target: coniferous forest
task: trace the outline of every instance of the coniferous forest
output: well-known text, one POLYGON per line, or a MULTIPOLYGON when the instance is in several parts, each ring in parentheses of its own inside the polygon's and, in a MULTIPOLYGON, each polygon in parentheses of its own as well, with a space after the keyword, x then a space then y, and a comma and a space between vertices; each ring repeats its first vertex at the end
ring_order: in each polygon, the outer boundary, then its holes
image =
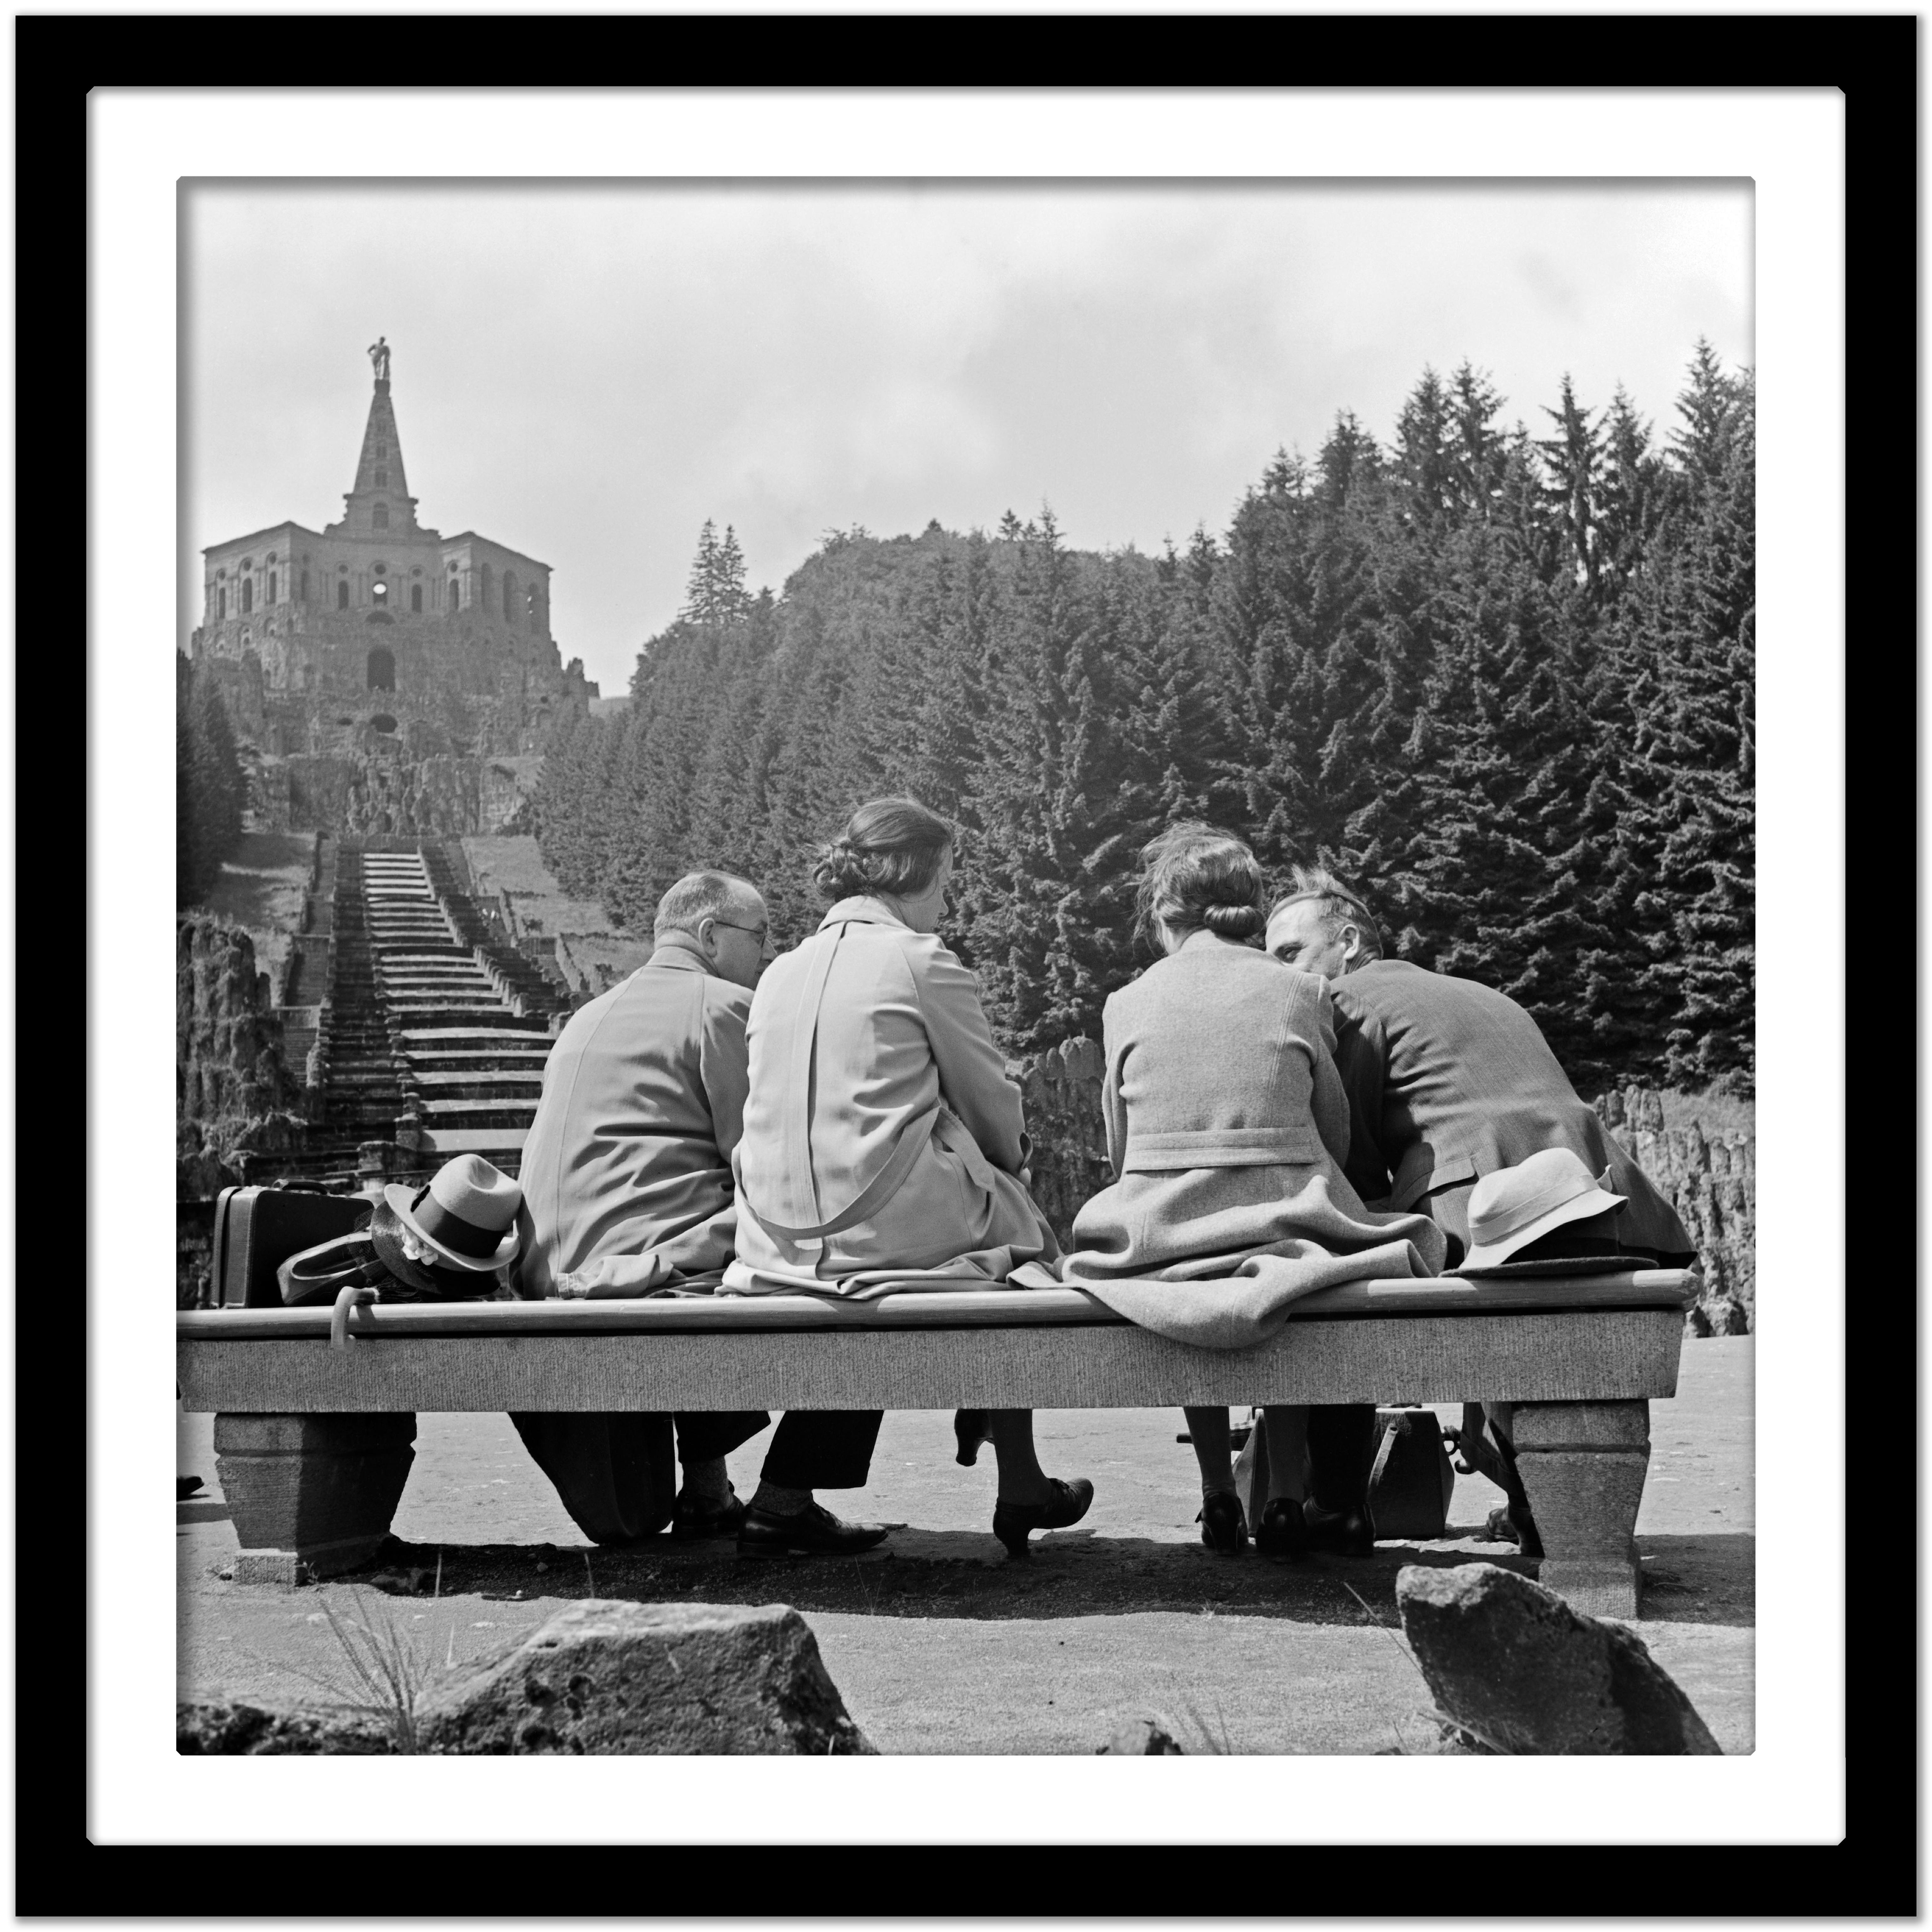
POLYGON ((1588 409, 1564 382, 1532 424, 1504 424, 1502 400, 1478 370, 1423 374, 1383 445, 1345 412, 1312 459, 1277 455, 1225 530, 1154 556, 1069 548, 1049 512, 971 533, 832 532, 778 595, 750 593, 735 536, 706 526, 681 617, 642 649, 626 713, 581 721, 547 759, 537 802, 542 855, 565 886, 647 932, 657 898, 686 869, 716 865, 759 884, 783 945, 808 932, 822 910, 808 876, 814 852, 864 796, 909 791, 964 828, 948 939, 975 969, 1002 1042, 1018 1054, 1099 1030, 1102 1001, 1148 962, 1130 928, 1138 848, 1175 818, 1202 817, 1247 837, 1270 868, 1326 860, 1363 891, 1399 956, 1499 987, 1531 1010, 1583 1093, 1627 1078, 1750 1090, 1754 1066, 1754 388, 1700 344, 1668 428, 1653 428, 1624 393, 1588 409))

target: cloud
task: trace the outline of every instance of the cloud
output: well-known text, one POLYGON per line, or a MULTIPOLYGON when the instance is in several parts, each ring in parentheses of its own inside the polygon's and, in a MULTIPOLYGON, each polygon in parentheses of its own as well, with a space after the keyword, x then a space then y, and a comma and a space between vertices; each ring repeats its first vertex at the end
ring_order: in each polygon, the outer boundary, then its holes
POLYGON ((1316 447, 1342 409, 1384 436, 1424 364, 1488 368, 1515 416, 1532 420, 1568 370, 1592 405, 1622 380, 1647 415, 1666 421, 1696 334, 1739 362, 1751 356, 1750 196, 1744 184, 1404 184, 212 185, 188 197, 187 544, 192 548, 281 518, 332 518, 350 482, 368 397, 363 346, 382 331, 395 347, 395 403, 412 487, 431 524, 481 529, 552 564, 560 640, 610 688, 621 687, 638 643, 675 611, 702 522, 735 524, 758 582, 781 584, 830 527, 983 526, 1050 500, 1075 543, 1145 548, 1225 519, 1277 446, 1316 447))

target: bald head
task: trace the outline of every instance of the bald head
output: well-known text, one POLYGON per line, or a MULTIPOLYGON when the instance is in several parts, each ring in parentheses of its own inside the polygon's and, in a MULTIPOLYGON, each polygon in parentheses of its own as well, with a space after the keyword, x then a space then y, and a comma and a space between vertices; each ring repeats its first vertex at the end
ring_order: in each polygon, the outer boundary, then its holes
POLYGON ((670 889, 658 903, 654 923, 654 940, 658 946, 674 940, 699 952, 715 974, 747 988, 754 986, 766 962, 768 922, 762 896, 748 881, 724 872, 706 870, 687 874, 670 889))

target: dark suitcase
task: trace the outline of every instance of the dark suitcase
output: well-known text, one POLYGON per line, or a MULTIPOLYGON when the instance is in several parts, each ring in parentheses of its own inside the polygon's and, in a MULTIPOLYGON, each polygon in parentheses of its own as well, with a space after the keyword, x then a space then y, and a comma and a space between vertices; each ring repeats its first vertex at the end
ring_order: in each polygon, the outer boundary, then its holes
POLYGON ((283 1305, 276 1270, 290 1256, 365 1226, 374 1208, 370 1199, 362 1195, 333 1195, 302 1189, 250 1186, 224 1189, 217 1198, 210 1286, 216 1307, 280 1307, 283 1305))
POLYGON ((1424 1540, 1442 1538, 1445 1533, 1448 1508, 1456 1475, 1434 1412, 1425 1408, 1381 1408, 1376 1415, 1377 1443, 1368 1486, 1369 1509, 1378 1540, 1424 1540))

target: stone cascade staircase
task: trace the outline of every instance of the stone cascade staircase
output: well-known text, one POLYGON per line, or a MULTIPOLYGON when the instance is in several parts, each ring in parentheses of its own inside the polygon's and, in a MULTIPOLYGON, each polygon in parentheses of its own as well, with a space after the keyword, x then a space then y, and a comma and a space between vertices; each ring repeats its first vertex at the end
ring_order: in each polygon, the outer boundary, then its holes
POLYGON ((394 1132, 399 1150, 428 1166, 459 1152, 477 1152, 513 1171, 532 1118, 550 1043, 547 1012, 534 1010, 506 984, 502 968, 464 928, 476 917, 466 894, 454 890, 448 866, 420 850, 367 854, 364 859, 364 902, 380 1004, 387 1025, 402 1099, 394 1132))
POLYGON ((332 910, 333 949, 326 1040, 326 1052, 322 1130, 328 1142, 346 1148, 363 1142, 392 1140, 404 1102, 380 994, 374 938, 370 930, 364 869, 366 855, 350 842, 343 841, 336 849, 332 910))

